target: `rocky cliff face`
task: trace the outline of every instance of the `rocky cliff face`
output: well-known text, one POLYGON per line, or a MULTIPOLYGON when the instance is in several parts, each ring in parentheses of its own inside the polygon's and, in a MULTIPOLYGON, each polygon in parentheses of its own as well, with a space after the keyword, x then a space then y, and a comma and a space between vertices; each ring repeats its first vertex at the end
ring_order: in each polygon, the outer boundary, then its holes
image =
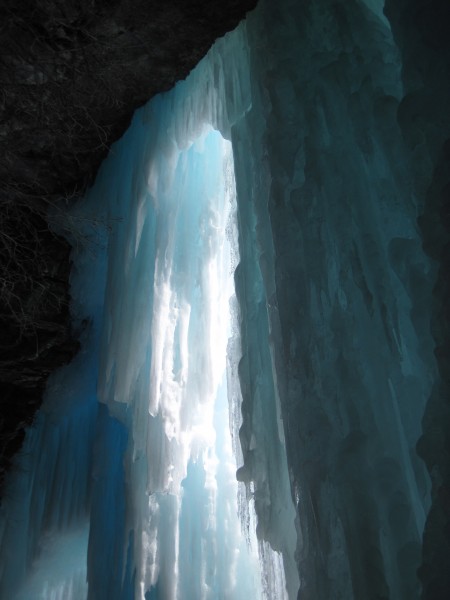
POLYGON ((151 0, 82 0, 74 4, 65 0, 26 0, 19 5, 12 0, 6 0, 0 9, 0 88, 0 351, 0 481, 4 476, 12 455, 20 447, 24 426, 32 421, 50 373, 73 356, 78 346, 70 329, 68 284, 70 248, 65 240, 52 232, 48 215, 50 209, 60 228, 76 228, 76 224, 64 222, 60 201, 70 202, 84 191, 93 179, 110 146, 125 130, 135 109, 155 94, 167 90, 188 74, 217 38, 233 28, 255 4, 255 0, 172 0, 163 2, 151 0))

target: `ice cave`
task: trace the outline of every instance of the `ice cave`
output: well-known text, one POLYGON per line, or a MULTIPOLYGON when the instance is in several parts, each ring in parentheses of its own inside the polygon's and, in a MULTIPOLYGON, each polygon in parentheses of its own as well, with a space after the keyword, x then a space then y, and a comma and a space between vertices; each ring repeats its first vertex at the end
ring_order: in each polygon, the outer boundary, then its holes
POLYGON ((435 289, 439 276, 439 231, 429 205, 430 189, 444 185, 445 169, 438 164, 447 132, 429 107, 421 113, 421 85, 428 62, 412 73, 407 46, 383 0, 262 0, 237 29, 218 40, 188 78, 137 111, 127 132, 112 148, 87 195, 66 210, 73 223, 72 316, 82 347, 73 362, 50 377, 44 404, 30 428, 9 480, 0 516, 0 598, 11 600, 296 600, 437 600, 447 598, 437 529, 446 527, 431 493, 447 476, 436 459, 436 421, 448 414, 439 405, 445 392, 436 351, 435 289))

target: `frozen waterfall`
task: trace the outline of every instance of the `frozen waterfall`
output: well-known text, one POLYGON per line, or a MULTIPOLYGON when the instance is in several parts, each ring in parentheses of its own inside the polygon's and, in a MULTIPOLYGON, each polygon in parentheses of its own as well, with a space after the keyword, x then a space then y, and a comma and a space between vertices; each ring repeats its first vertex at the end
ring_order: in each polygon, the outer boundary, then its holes
MULTIPOLYGON (((113 146, 87 196, 67 211, 73 245, 72 315, 83 348, 73 362, 51 377, 44 405, 30 431, 10 479, 0 518, 0 597, 10 600, 220 600, 224 599, 417 600, 422 590, 416 573, 422 559, 422 538, 430 502, 430 478, 416 451, 426 405, 438 376, 430 325, 430 307, 437 266, 424 252, 417 220, 425 208, 396 114, 405 92, 401 76, 402 60, 380 0, 269 1, 264 0, 235 31, 220 39, 186 80, 137 111, 125 136, 113 146)), ((424 166, 420 186, 432 175, 424 166)))

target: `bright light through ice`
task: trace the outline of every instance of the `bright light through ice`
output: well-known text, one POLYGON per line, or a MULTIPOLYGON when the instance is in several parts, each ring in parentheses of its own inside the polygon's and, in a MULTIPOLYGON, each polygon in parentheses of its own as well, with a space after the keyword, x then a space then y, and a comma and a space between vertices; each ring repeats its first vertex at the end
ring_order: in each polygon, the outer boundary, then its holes
MULTIPOLYGON (((230 305, 236 306, 234 295, 234 271, 238 259, 235 188, 231 144, 223 139, 219 133, 209 129, 187 149, 172 148, 170 156, 155 153, 151 160, 151 195, 148 206, 156 222, 156 257, 153 284, 151 325, 147 344, 151 355, 147 405, 149 424, 147 437, 148 489, 149 501, 135 529, 141 528, 140 544, 134 550, 139 571, 136 594, 143 599, 146 590, 155 590, 166 599, 264 598, 260 560, 255 532, 243 534, 238 507, 238 484, 236 480, 236 461, 231 440, 226 371, 228 338, 238 335, 236 327, 231 332, 230 305)), ((134 255, 139 263, 139 246, 146 243, 142 206, 136 214, 136 236, 131 242, 134 255)), ((142 474, 138 462, 131 465, 131 478, 136 477, 134 487, 139 487, 142 474)), ((278 599, 285 593, 282 584, 278 599)), ((139 452, 135 447, 133 454, 138 458, 139 452)), ((134 427, 141 427, 142 417, 134 427)))
POLYGON ((149 411, 152 416, 163 415, 166 437, 185 447, 189 457, 196 460, 215 444, 215 432, 213 424, 214 399, 224 372, 228 331, 229 298, 233 292, 233 275, 230 265, 230 246, 225 234, 234 201, 232 190, 224 188, 225 174, 231 163, 231 147, 216 131, 206 133, 189 148, 168 163, 174 171, 161 177, 171 185, 156 185, 157 202, 162 223, 157 251, 153 310, 151 380, 149 411))

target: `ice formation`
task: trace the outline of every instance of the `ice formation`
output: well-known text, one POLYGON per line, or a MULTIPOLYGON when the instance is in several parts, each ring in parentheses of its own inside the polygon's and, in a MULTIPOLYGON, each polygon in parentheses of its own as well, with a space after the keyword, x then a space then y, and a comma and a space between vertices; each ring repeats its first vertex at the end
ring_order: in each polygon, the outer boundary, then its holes
POLYGON ((74 362, 51 379, 44 407, 29 433, 2 509, 0 537, 0 597, 14 599, 156 599, 313 598, 317 600, 389 598, 413 600, 421 595, 417 574, 430 489, 428 474, 415 452, 423 413, 436 373, 427 309, 436 272, 422 249, 416 221, 421 208, 395 112, 403 93, 400 75, 401 61, 380 1, 310 2, 264 0, 235 31, 218 41, 188 79, 138 110, 128 131, 112 149, 88 195, 69 214, 81 233, 74 241, 73 314, 84 348, 74 362))

